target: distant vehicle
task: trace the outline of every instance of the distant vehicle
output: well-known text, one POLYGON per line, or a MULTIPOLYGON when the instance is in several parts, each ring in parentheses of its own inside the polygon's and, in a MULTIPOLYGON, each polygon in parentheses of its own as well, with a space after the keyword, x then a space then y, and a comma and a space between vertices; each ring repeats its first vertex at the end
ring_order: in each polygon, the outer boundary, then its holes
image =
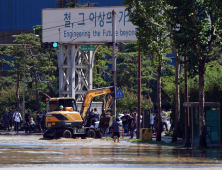
POLYGON ((118 114, 117 117, 118 118, 120 119, 123 115, 124 117, 124 114, 118 114))

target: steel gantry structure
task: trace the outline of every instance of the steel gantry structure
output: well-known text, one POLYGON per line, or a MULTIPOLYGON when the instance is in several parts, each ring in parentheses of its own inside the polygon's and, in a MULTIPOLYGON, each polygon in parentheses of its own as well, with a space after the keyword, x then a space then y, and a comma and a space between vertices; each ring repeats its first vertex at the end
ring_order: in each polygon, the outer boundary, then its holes
POLYGON ((92 82, 93 74, 93 69, 94 57, 96 53, 96 52, 100 45, 96 45, 95 51, 81 51, 80 47, 82 46, 78 44, 60 44, 59 47, 59 51, 56 47, 55 49, 58 58, 59 78, 59 96, 62 97, 72 97, 76 99, 76 101, 81 101, 88 90, 91 90, 93 86, 93 80, 92 82))

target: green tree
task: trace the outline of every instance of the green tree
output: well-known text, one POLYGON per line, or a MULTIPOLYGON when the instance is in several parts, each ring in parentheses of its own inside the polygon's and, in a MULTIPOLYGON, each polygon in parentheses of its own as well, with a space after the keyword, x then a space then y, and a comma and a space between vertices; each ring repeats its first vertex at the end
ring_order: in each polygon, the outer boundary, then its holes
POLYGON ((16 85, 16 96, 17 106, 15 107, 19 108, 20 106, 20 102, 19 89, 20 85, 19 82, 22 81, 21 77, 24 73, 24 64, 27 56, 26 53, 27 50, 25 46, 15 46, 11 47, 8 47, 6 50, 6 54, 10 56, 14 56, 13 61, 14 70, 10 71, 12 72, 12 74, 16 75, 16 81, 15 79, 16 85))
MULTIPOLYGON (((53 80, 49 81, 46 81, 44 82, 48 84, 47 88, 49 91, 48 93, 51 97, 58 96, 59 80, 58 81, 59 74, 58 63, 58 59, 56 54, 54 50, 55 49, 46 49, 38 48, 39 54, 39 55, 43 56, 48 57, 48 59, 50 63, 50 68, 53 64, 55 71, 54 69, 53 73, 49 72, 48 71, 44 72, 45 76, 47 75, 47 77, 53 77, 53 80)), ((42 25, 37 25, 32 27, 35 28, 35 34, 38 35, 39 39, 36 43, 41 43, 42 41, 42 25)), ((45 94, 43 93, 41 92, 41 94, 45 94)), ((44 89, 43 87, 42 91, 44 89)))
POLYGON ((6 51, 7 47, 5 46, 1 46, 0 49, 0 77, 1 75, 0 84, 0 89, 5 89, 9 87, 11 89, 15 83, 13 80, 13 75, 11 75, 11 71, 9 70, 4 70, 3 67, 4 69, 4 64, 7 64, 9 66, 13 66, 12 58, 14 57, 7 57, 7 53, 6 51))
POLYGON ((137 30, 137 34, 138 44, 141 46, 144 53, 149 52, 149 53, 154 55, 155 56, 155 60, 158 64, 157 73, 157 90, 158 112, 158 132, 157 141, 161 141, 161 131, 162 127, 161 118, 161 77, 164 63, 164 59, 166 55, 170 50, 170 42, 169 40, 167 31, 163 29, 160 25, 166 25, 165 16, 161 14, 163 14, 162 4, 159 4, 153 1, 144 1, 136 0, 138 1, 132 0, 125 0, 125 4, 129 6, 127 8, 130 19, 134 25, 138 26, 137 30), (151 17, 154 22, 150 21, 151 17), (152 23, 157 23, 156 22, 160 24, 154 24, 152 23))
POLYGON ((87 3, 83 5, 78 4, 77 1, 78 0, 66 0, 69 2, 66 2, 67 7, 70 8, 75 8, 86 7, 90 7, 90 2, 87 3))
MULTIPOLYGON (((14 60, 13 60, 15 68, 13 71, 17 75, 16 96, 17 102, 17 106, 18 108, 20 103, 19 94, 19 86, 20 86, 19 82, 22 81, 21 77, 24 73, 25 71, 27 79, 29 77, 30 81, 26 83, 29 85, 27 87, 35 91, 36 93, 36 107, 37 111, 40 108, 39 103, 40 99, 39 98, 39 92, 41 89, 41 85, 38 84, 41 83, 47 83, 55 80, 55 77, 51 74, 56 68, 53 64, 50 57, 51 57, 51 49, 48 50, 50 51, 41 51, 42 49, 38 46, 32 45, 34 46, 26 46, 26 44, 33 44, 33 34, 26 34, 22 33, 22 34, 16 36, 16 38, 14 42, 19 44, 23 44, 23 46, 16 46, 10 47, 6 50, 8 55, 13 56, 14 56, 14 60), (33 82, 35 82, 35 87, 32 86, 33 82)), ((36 38, 36 42, 39 43, 39 38, 36 38)))
MULTIPOLYGON (((118 53, 118 63, 120 64, 117 64, 118 68, 117 73, 117 82, 119 86, 123 86, 128 88, 128 90, 132 92, 137 93, 138 87, 138 53, 137 51, 138 47, 137 43, 127 43, 125 48, 125 52, 118 53)), ((152 55, 142 53, 142 57, 141 74, 141 91, 143 95, 147 96, 148 100, 150 97, 150 93, 152 93, 152 89, 150 87, 150 83, 154 80, 156 80, 156 68, 157 68, 156 64, 154 64, 152 55)))
MULTIPOLYGON (((117 108, 119 113, 126 111, 129 112, 131 110, 135 110, 136 107, 137 109, 138 103, 137 96, 138 96, 137 94, 131 91, 129 91, 128 92, 127 87, 123 87, 121 88, 124 94, 124 98, 122 99, 118 99, 117 102, 117 108)), ((142 110, 147 109, 151 109, 153 107, 153 103, 152 103, 151 99, 147 99, 146 97, 142 95, 141 100, 141 108, 142 110)))
POLYGON ((199 74, 199 102, 200 124, 200 137, 199 146, 203 147, 207 147, 206 138, 206 134, 204 106, 205 97, 204 94, 205 70, 205 64, 207 59, 211 53, 212 47, 218 45, 220 40, 218 35, 222 35, 221 29, 222 23, 220 19, 222 13, 221 6, 221 2, 217 0, 183 0, 179 1, 173 0, 168 0, 167 2, 169 6, 167 10, 169 19, 171 17, 171 29, 170 33, 173 40, 176 48, 179 49, 180 56, 188 56, 189 60, 185 64, 191 75, 199 74))
POLYGON ((112 62, 112 61, 105 58, 105 56, 111 56, 112 54, 112 49, 107 47, 108 46, 100 46, 97 51, 95 55, 93 67, 93 88, 98 88, 108 86, 110 86, 109 82, 105 81, 104 78, 105 78, 105 74, 110 75, 111 73, 111 72, 106 65, 105 67, 106 64, 111 64, 112 62))

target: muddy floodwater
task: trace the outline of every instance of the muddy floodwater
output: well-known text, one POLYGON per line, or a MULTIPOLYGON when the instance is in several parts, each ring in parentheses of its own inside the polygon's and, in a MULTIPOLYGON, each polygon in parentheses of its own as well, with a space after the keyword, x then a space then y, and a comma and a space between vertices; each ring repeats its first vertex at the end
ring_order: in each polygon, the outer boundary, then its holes
POLYGON ((187 167, 200 166, 209 166, 222 168, 222 152, 217 151, 195 150, 181 149, 172 147, 144 144, 139 144, 122 141, 119 143, 114 143, 112 140, 108 141, 101 139, 61 139, 45 140, 41 139, 41 136, 34 135, 26 136, 21 136, 18 135, 14 136, 0 136, 0 166, 5 168, 10 167, 18 167, 55 165, 62 166, 82 166, 95 167, 100 165, 107 166, 132 167, 136 165, 139 167, 153 167, 157 166, 166 167, 173 167, 176 165, 187 167))

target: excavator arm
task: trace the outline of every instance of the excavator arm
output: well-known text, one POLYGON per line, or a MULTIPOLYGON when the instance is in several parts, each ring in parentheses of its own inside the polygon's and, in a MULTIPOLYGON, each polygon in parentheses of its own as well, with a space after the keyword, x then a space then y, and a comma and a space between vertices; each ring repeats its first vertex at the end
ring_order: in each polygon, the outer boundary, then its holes
POLYGON ((105 106, 105 110, 107 110, 109 106, 112 99, 112 96, 109 94, 107 97, 107 98, 105 106))
POLYGON ((112 86, 109 87, 101 88, 90 90, 89 90, 85 96, 82 106, 81 113, 81 115, 84 121, 86 118, 86 116, 87 110, 91 101, 94 97, 99 96, 105 94, 110 94, 114 92, 114 87, 112 86))

